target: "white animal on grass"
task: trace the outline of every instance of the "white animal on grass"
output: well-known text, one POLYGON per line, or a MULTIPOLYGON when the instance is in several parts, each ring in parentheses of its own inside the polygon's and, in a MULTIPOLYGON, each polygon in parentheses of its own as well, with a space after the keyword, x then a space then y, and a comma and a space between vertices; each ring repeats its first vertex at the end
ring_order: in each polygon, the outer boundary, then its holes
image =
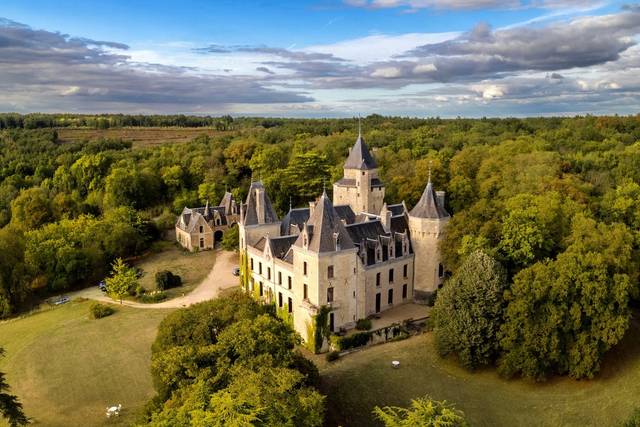
POLYGON ((107 417, 111 417, 113 415, 119 416, 122 406, 121 404, 118 404, 118 406, 114 406, 106 408, 106 415, 107 417))

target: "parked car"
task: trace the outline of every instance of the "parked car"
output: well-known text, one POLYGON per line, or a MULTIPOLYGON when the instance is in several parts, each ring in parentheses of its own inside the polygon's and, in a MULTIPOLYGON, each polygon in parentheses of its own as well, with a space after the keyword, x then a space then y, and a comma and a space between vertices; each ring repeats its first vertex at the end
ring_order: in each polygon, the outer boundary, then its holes
POLYGON ((70 301, 69 297, 65 296, 61 296, 58 300, 54 301, 55 306, 56 305, 60 305, 66 303, 70 301))
POLYGON ((104 280, 99 282, 98 286, 100 290, 100 291, 105 292, 107 291, 106 284, 104 280))
POLYGON ((240 275, 240 271, 239 267, 235 267, 233 270, 233 274, 234 276, 238 276, 240 275))

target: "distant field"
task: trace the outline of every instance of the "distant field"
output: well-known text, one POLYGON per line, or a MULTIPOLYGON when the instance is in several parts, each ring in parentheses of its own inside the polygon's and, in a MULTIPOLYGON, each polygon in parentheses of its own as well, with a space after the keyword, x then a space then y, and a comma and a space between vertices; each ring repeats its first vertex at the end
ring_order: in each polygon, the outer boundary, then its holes
POLYGON ((319 363, 323 382, 322 391, 327 394, 328 427, 340 425, 352 427, 376 425, 370 413, 375 405, 391 405, 408 406, 410 399, 427 394, 436 399, 455 402, 457 407, 465 412, 472 426, 512 427, 523 426, 617 426, 630 415, 634 407, 640 406, 640 329, 636 324, 619 347, 606 356, 602 373, 594 381, 577 381, 566 378, 555 379, 539 384, 521 380, 503 380, 492 369, 470 374, 450 360, 440 358, 434 348, 433 337, 430 333, 407 340, 378 346, 350 355, 332 364, 319 363), (402 363, 398 370, 391 367, 391 360, 398 360, 402 363))
POLYGON ((61 142, 73 142, 97 139, 100 138, 117 138, 127 141, 131 141, 134 147, 141 147, 172 143, 186 142, 204 134, 209 136, 222 135, 229 132, 220 131, 210 128, 190 128, 168 127, 164 128, 144 127, 132 127, 128 128, 117 128, 101 130, 96 129, 74 128, 57 128, 58 137, 61 142))
POLYGON ((140 409, 153 394, 150 372, 150 346, 155 337, 158 324, 170 312, 166 310, 136 309, 116 305, 117 312, 109 317, 92 321, 88 317, 89 302, 75 302, 23 318, 0 323, 0 343, 6 350, 6 357, 0 361, 0 370, 6 372, 13 393, 17 394, 24 404, 27 415, 33 418, 33 425, 69 427, 74 426, 119 426, 131 425, 135 418, 135 412, 140 409), (106 419, 105 412, 106 406, 120 403, 124 406, 120 418, 106 419))
POLYGON ((215 251, 204 251, 195 253, 191 253, 178 248, 173 242, 160 241, 155 244, 160 246, 161 252, 151 253, 133 264, 142 269, 144 274, 140 280, 140 284, 147 290, 155 290, 156 286, 155 281, 155 276, 158 271, 167 270, 179 275, 183 281, 183 286, 167 290, 168 297, 170 298, 187 293, 194 289, 207 275, 213 266, 215 259, 215 251))

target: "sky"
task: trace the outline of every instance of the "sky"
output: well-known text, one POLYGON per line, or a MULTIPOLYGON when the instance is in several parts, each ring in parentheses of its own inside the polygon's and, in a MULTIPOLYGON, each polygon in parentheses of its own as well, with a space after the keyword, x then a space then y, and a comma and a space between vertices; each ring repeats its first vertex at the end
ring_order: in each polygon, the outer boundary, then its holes
POLYGON ((640 113, 640 3, 600 0, 294 0, 283 1, 221 0, 212 1, 116 0, 99 2, 64 0, 2 0, 0 7, 0 111, 39 112, 247 115, 298 117, 349 117, 372 114, 430 117, 485 117, 640 113))

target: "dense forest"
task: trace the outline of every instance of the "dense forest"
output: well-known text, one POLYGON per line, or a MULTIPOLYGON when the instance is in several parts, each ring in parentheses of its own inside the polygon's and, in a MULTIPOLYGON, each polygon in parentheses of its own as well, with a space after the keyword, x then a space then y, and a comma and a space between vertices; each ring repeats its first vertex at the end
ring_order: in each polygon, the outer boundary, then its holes
MULTIPOLYGON (((506 119, 413 119, 373 115, 362 119, 363 134, 380 167, 389 202, 405 201, 410 208, 419 198, 427 180, 430 163, 435 187, 447 191, 447 208, 453 215, 442 250, 454 283, 480 280, 469 273, 485 267, 494 285, 495 304, 484 335, 494 337, 481 350, 461 348, 455 337, 456 325, 441 325, 450 335, 442 334, 443 351, 459 354, 469 367, 499 361, 506 375, 522 374, 538 378, 556 372, 582 377, 596 373, 601 355, 618 342, 627 328, 631 314, 630 305, 638 293, 638 245, 640 241, 640 116, 506 119)), ((161 231, 172 227, 177 213, 184 207, 218 202, 226 188, 242 200, 252 179, 262 179, 280 214, 310 201, 342 174, 342 164, 357 133, 357 123, 351 119, 291 119, 169 116, 1 114, 0 125, 0 315, 14 314, 29 296, 90 284, 102 277, 115 257, 130 257, 145 251, 161 231), (125 141, 100 139, 71 143, 58 141, 56 128, 69 126, 101 128, 125 126, 205 126, 227 131, 217 136, 201 135, 190 142, 138 148, 125 141)))

